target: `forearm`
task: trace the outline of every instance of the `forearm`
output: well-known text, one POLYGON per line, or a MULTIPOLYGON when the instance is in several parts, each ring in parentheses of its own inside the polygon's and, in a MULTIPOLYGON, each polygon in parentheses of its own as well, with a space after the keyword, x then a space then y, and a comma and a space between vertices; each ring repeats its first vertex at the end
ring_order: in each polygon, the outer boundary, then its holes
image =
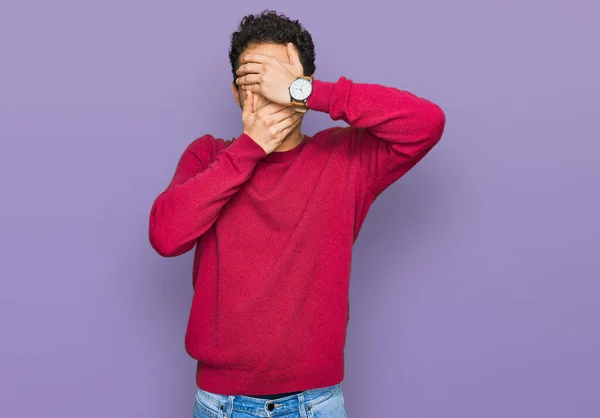
POLYGON ((376 84, 355 83, 348 79, 342 77, 336 82, 326 82, 317 80, 313 81, 313 93, 307 104, 310 109, 328 113, 333 120, 342 120, 355 128, 365 128, 378 139, 385 141, 397 152, 415 152, 415 143, 421 143, 422 147, 426 148, 440 139, 445 123, 445 115, 439 106, 423 98, 417 96, 409 92, 376 84))
POLYGON ((151 244, 158 253, 164 256, 176 256, 184 253, 192 249, 197 239, 213 225, 223 207, 249 178, 256 164, 266 154, 248 135, 243 135, 238 138, 226 149, 222 150, 206 168, 183 183, 171 185, 155 199, 151 210, 149 228, 149 236, 151 244))
POLYGON ((342 120, 349 124, 350 128, 340 130, 337 135, 350 160, 359 168, 364 178, 367 189, 372 196, 376 196, 391 184, 402 176, 423 158, 441 138, 445 124, 445 115, 438 105, 409 92, 376 84, 354 83, 342 76, 336 83, 313 81, 313 92, 306 105, 311 109, 328 113, 333 120, 342 120))

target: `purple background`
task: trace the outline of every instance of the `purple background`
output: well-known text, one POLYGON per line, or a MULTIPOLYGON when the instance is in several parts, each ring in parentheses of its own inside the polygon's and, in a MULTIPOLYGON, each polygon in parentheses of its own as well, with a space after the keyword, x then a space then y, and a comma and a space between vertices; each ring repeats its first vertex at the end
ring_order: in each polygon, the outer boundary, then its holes
MULTIPOLYGON (((3 0, 0 6, 0 253, 0 417, 72 418, 191 417, 194 398, 194 363, 184 351, 183 339, 191 298, 191 253, 169 261, 152 252, 146 235, 151 202, 170 180, 179 156, 190 141, 205 132, 229 138, 241 132, 240 114, 230 94, 231 77, 227 55, 229 37, 242 15, 273 7, 301 20, 312 33, 317 47, 317 77, 332 82, 342 75, 360 82, 375 82, 406 89, 440 104, 448 116, 444 140, 415 169, 381 195, 372 208, 355 247, 344 393, 349 417, 472 418, 599 417, 600 369, 600 187, 598 7, 589 2, 524 1, 486 2, 472 0, 404 2, 370 1, 364 4, 345 2, 228 2, 112 0, 99 2, 3 0)), ((333 124, 327 115, 312 112, 303 127, 310 134, 333 124)))

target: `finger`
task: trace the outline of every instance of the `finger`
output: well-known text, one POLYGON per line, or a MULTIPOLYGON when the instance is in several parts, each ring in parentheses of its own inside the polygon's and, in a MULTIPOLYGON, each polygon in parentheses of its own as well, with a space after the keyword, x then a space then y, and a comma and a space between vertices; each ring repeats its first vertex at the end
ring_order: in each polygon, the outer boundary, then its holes
POLYGON ((241 65, 236 72, 236 74, 241 75, 243 75, 253 73, 260 73, 262 69, 262 64, 254 63, 246 63, 248 64, 241 65))
POLYGON ((284 138, 288 135, 295 129, 299 126, 302 120, 302 116, 298 115, 294 116, 296 117, 290 117, 290 119, 294 118, 294 119, 290 126, 287 127, 282 130, 280 134, 281 134, 282 138, 284 138))
POLYGON ((258 110, 257 114, 261 117, 263 117, 276 114, 277 113, 284 110, 290 106, 285 106, 271 102, 262 107, 262 108, 258 110))
POLYGON ((301 117, 301 115, 296 113, 288 117, 273 125, 273 127, 276 131, 280 133, 294 125, 294 123, 298 122, 301 117))
POLYGON ((253 108, 254 112, 256 112, 261 108, 260 103, 262 100, 262 96, 258 94, 252 93, 253 99, 253 108))
POLYGON ((272 118, 274 124, 278 123, 288 118, 292 117, 296 113, 292 107, 288 106, 286 106, 281 110, 269 116, 272 118))
POLYGON ((265 63, 270 62, 273 58, 270 56, 262 54, 254 53, 250 54, 247 54, 241 57, 240 61, 245 64, 246 63, 265 63))
POLYGON ((244 100, 242 109, 243 113, 254 113, 254 93, 250 91, 246 91, 245 99, 244 100))
POLYGON ((241 89, 242 88, 246 91, 251 91, 254 93, 263 95, 262 94, 262 90, 260 86, 260 84, 251 84, 247 85, 241 85, 241 89))
POLYGON ((240 77, 239 76, 236 80, 237 85, 241 85, 256 84, 260 83, 260 75, 258 74, 250 74, 240 77))
POLYGON ((253 95, 257 98, 255 101, 255 112, 256 112, 266 105, 270 103, 272 103, 266 99, 261 95, 257 94, 255 94, 253 95))

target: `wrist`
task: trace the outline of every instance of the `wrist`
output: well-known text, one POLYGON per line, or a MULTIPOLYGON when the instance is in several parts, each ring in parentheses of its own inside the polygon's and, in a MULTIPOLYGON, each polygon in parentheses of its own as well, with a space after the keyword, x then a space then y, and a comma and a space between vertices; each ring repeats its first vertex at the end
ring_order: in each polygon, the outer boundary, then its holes
POLYGON ((312 110, 319 112, 329 113, 330 109, 330 104, 332 97, 333 97, 340 82, 333 82, 317 80, 313 80, 313 91, 307 103, 307 107, 312 110))
POLYGON ((266 149, 257 141, 252 133, 244 129, 243 133, 239 137, 234 140, 232 146, 231 144, 229 148, 233 147, 235 149, 241 149, 244 151, 245 155, 252 159, 260 159, 268 153, 266 149), (234 147, 233 144, 237 144, 234 147))

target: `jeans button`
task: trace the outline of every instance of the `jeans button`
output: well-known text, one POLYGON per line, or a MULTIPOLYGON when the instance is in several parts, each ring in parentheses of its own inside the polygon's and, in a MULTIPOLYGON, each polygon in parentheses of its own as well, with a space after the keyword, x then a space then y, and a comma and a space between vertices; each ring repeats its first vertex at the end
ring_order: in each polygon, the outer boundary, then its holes
POLYGON ((274 405, 273 403, 269 403, 268 405, 267 403, 267 407, 269 411, 273 411, 274 409, 274 405))

